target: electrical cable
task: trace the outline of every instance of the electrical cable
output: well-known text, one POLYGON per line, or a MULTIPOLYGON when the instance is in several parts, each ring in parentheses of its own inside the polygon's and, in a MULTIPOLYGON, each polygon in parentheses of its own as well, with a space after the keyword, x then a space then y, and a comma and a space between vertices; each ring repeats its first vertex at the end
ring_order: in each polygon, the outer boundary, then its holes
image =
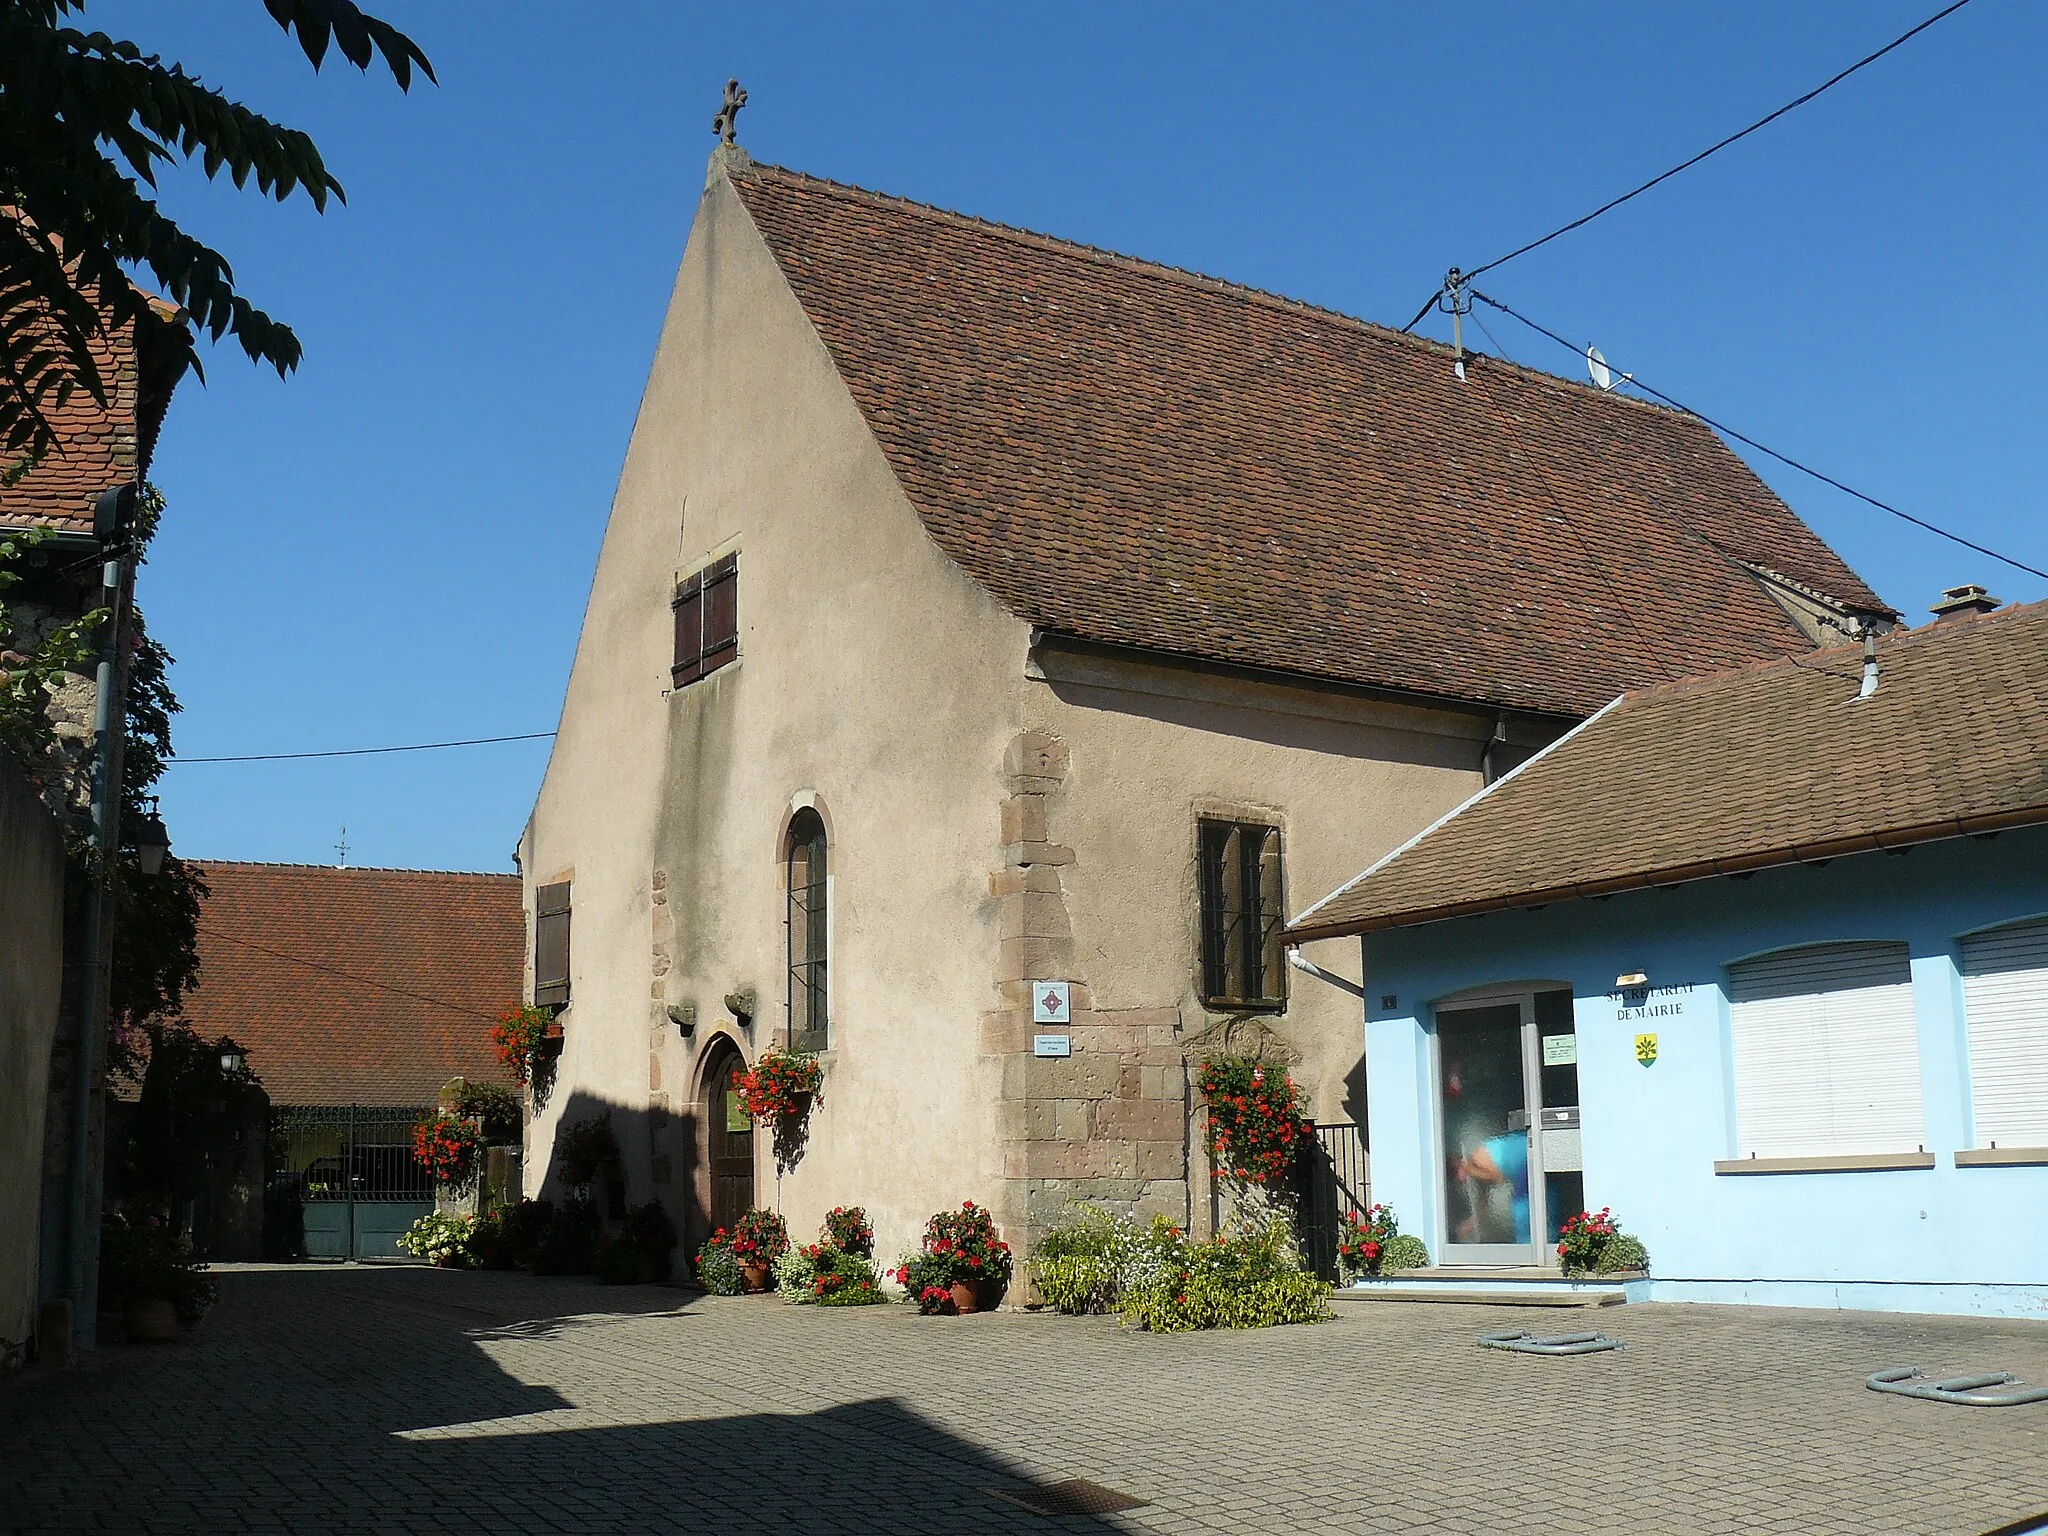
POLYGON ((550 731, 409 745, 302 752, 199 757, 173 756, 168 765, 206 763, 231 763, 315 759, 403 753, 552 738, 557 733, 550 731))
MULTIPOLYGON (((1811 101, 1967 5, 1971 0, 1956 0, 1875 51, 1868 54, 1818 86, 1700 152, 1583 215, 1462 275, 1468 281, 1576 230, 1699 163, 1811 101)), ((1401 331, 1410 332, 1428 312, 1445 290, 1440 287, 1401 331)))
MULTIPOLYGON (((2032 576, 2048 580, 2048 571, 2014 558, 1948 530, 1849 485, 1716 420, 1630 374, 1626 381, 1645 393, 1694 418, 1718 432, 1839 491, 1920 528, 2032 576)), ((1492 297, 1473 289, 1470 296, 1505 314, 1580 357, 1585 355, 1576 344, 1492 297)))
POLYGON ((494 1020, 495 1015, 420 993, 369 977, 335 968, 240 938, 201 923, 196 926, 199 933, 250 949, 325 974, 371 986, 445 1009, 481 1019, 494 1020))
MULTIPOLYGON (((1533 454, 1523 456, 1534 471, 1557 515, 1580 550, 1589 568, 1598 573, 1611 601, 1631 630, 1643 657, 1653 670, 1661 670, 1671 677, 1678 677, 1683 670, 1668 656, 1661 654, 1650 642, 1637 620, 1634 607, 1625 601, 1613 577, 1604 564, 1596 559, 1540 462, 1533 454)), ((1495 407, 1490 394, 1484 394, 1484 401, 1500 422, 1510 440, 1515 440, 1515 429, 1507 413, 1495 407)), ((1505 359, 1506 351, 1475 313, 1474 322, 1505 359)))

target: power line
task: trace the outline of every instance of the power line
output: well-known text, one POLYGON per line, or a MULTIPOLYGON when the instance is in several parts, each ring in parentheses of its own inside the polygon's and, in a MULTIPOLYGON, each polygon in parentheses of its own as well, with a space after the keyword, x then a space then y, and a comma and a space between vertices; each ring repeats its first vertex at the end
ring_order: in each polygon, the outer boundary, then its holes
POLYGON ((365 976, 342 970, 261 945, 200 923, 196 928, 199 933, 234 944, 328 975, 357 982, 476 1018, 495 1021, 496 1016, 365 976))
MULTIPOLYGON (((1777 461, 1858 500, 1959 545, 2025 573, 2048 581, 2048 572, 1941 527, 1849 485, 1722 423, 1630 374, 1627 381, 1657 399, 1693 417, 1727 437, 1732 438, 1777 461)), ((1579 356, 1584 355, 1575 343, 1493 298, 1473 289, 1470 296, 1505 314, 1579 356)))
POLYGON ((317 759, 414 752, 553 738, 557 733, 551 731, 419 744, 303 752, 198 757, 174 756, 170 764, 228 763, 317 759))
MULTIPOLYGON (((1809 91, 1709 147, 1583 215, 1464 274, 1467 281, 1530 252, 1585 225, 1690 168, 1811 101, 1967 5, 1971 0, 1957 0, 1809 91)), ((1441 287, 1402 330, 1410 331, 1429 311, 1443 291, 1441 287)))

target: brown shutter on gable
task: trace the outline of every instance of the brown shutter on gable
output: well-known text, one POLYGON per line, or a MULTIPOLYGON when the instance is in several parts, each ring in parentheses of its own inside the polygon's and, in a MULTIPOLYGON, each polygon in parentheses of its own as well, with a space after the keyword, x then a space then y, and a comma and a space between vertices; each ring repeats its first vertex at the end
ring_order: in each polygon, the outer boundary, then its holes
POLYGON ((566 1005, 569 1000, 571 896, 571 882, 563 882, 537 888, 535 908, 534 1004, 538 1007, 566 1005))
POLYGON ((702 575, 693 574, 679 583, 673 601, 675 633, 672 684, 679 687, 702 676, 702 575))
POLYGON ((735 658, 737 647, 737 556, 729 554, 702 572, 702 634, 701 673, 707 673, 735 658))

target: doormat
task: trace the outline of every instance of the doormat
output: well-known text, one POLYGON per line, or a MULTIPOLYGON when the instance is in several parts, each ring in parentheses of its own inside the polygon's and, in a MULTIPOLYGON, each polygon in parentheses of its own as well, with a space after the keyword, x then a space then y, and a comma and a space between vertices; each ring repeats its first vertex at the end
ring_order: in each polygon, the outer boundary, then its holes
POLYGON ((1043 1486, 1021 1489, 989 1489, 990 1494, 1044 1516, 1094 1515, 1115 1513, 1145 1506, 1147 1502, 1080 1478, 1074 1478, 1043 1486))

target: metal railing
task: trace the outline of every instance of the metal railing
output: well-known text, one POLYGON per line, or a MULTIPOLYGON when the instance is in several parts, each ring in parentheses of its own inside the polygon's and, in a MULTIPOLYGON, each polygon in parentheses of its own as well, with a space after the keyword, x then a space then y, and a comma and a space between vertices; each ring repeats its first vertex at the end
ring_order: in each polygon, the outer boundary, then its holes
POLYGON ((1344 1216, 1363 1213, 1370 1204, 1369 1159, 1361 1127, 1348 1123, 1321 1123, 1312 1125, 1313 1138, 1303 1145, 1296 1162, 1296 1193, 1299 1204, 1298 1229, 1304 1257, 1319 1276, 1332 1281, 1338 1280, 1338 1248, 1344 1216))

